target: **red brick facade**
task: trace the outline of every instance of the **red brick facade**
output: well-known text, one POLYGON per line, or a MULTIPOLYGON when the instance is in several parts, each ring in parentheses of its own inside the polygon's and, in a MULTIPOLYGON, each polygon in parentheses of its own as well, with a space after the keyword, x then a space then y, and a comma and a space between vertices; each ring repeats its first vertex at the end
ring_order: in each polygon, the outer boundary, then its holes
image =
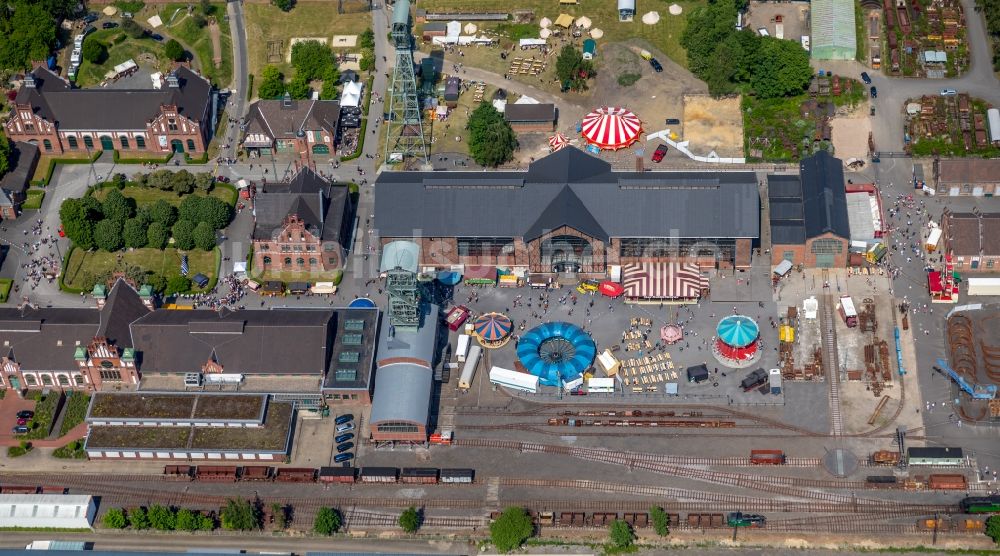
POLYGON ((306 229, 305 223, 296 215, 291 215, 285 218, 284 226, 274 239, 254 239, 254 268, 263 270, 304 272, 308 271, 319 272, 328 272, 341 268, 343 262, 341 247, 335 242, 324 242, 306 229))
POLYGON ((131 350, 121 350, 109 343, 106 338, 96 337, 87 347, 79 346, 75 355, 76 369, 71 371, 68 364, 64 368, 57 370, 39 370, 23 371, 16 358, 0 357, 0 366, 3 370, 2 384, 8 388, 55 388, 65 390, 83 390, 92 391, 117 387, 127 389, 133 389, 137 386, 140 376, 136 367, 134 355, 131 350))
POLYGON ((849 258, 849 240, 830 233, 826 233, 814 238, 808 239, 804 245, 786 245, 776 244, 772 246, 771 257, 771 265, 775 266, 785 259, 789 260, 795 265, 802 265, 807 268, 827 267, 836 268, 847 268, 849 258), (832 254, 832 264, 817 264, 820 258, 828 254, 832 254))

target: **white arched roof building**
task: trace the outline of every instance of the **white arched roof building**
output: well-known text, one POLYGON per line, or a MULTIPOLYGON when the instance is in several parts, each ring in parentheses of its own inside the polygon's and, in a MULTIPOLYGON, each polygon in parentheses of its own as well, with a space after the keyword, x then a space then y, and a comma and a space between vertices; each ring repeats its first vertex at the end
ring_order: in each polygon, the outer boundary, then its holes
POLYGON ((92 496, 80 495, 37 494, 0 494, 0 528, 14 527, 33 528, 86 529, 91 528, 96 512, 96 506, 92 496))

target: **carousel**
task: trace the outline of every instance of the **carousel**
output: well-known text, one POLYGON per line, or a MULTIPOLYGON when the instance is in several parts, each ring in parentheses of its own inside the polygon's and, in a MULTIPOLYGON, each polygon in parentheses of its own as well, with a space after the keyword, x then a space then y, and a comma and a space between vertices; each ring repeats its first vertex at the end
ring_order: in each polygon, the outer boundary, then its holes
POLYGON ((660 337, 662 341, 669 345, 675 345, 684 338, 683 328, 681 326, 674 324, 669 324, 661 327, 660 332, 660 337))
POLYGON ((736 368, 743 368, 754 364, 761 358, 759 325, 751 318, 744 315, 730 315, 722 319, 717 326, 715 339, 712 348, 716 359, 726 366, 736 368))
POLYGON ((565 135, 557 132, 554 136, 549 137, 548 141, 550 152, 555 152, 562 149, 568 145, 568 140, 565 135))
POLYGON ((510 341, 511 335, 511 331, 513 326, 510 318, 500 313, 493 312, 482 315, 473 321, 473 333, 482 347, 489 349, 494 349, 502 347, 510 341))
POLYGON ((626 148, 639 141, 642 130, 642 123, 636 114, 625 108, 604 106, 595 110, 583 118, 580 128, 582 136, 590 148, 601 150, 617 150, 626 148))

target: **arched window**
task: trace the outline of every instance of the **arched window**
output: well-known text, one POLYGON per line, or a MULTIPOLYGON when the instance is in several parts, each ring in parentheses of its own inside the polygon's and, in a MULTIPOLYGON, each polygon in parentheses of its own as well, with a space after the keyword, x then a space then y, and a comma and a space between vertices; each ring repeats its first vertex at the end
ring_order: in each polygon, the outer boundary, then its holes
POLYGON ((34 386, 37 385, 36 377, 33 375, 25 375, 25 380, 26 384, 30 386, 34 386))
POLYGON ((47 374, 42 374, 41 377, 42 384, 45 386, 52 386, 53 382, 51 376, 47 374))
POLYGON ((84 386, 85 384, 84 377, 81 375, 76 375, 75 374, 74 379, 76 386, 84 386))
POLYGON ((194 141, 192 139, 188 139, 187 142, 187 148, 189 152, 193 152, 196 150, 196 146, 194 141))
POLYGON ((266 265, 270 265, 272 262, 271 257, 267 256, 264 256, 263 259, 263 264, 266 265))
POLYGON ((84 144, 87 149, 93 149, 94 145, 92 137, 88 136, 84 136, 83 141, 84 139, 84 144))
POLYGON ((58 384, 63 387, 67 387, 70 386, 70 382, 68 377, 63 374, 57 375, 58 384))
POLYGON ((285 257, 284 262, 285 265, 291 265, 292 261, 290 257, 285 257))
POLYGON ((70 149, 74 150, 78 149, 78 142, 76 137, 74 136, 69 136, 67 139, 70 149))
POLYGON ((317 259, 315 258, 310 258, 309 260, 309 264, 312 265, 316 265, 317 263, 317 259))
POLYGON ((305 260, 303 258, 299 257, 296 261, 297 265, 302 266, 305 264, 305 260))
POLYGON ((123 135, 122 134, 119 138, 121 146, 122 149, 125 150, 129 149, 129 141, 127 136, 123 135))
POLYGON ((50 140, 48 139, 44 139, 43 142, 43 146, 45 151, 51 151, 52 149, 52 144, 50 140))
POLYGON ((137 136, 135 139, 137 149, 144 150, 146 147, 145 140, 143 136, 137 136))

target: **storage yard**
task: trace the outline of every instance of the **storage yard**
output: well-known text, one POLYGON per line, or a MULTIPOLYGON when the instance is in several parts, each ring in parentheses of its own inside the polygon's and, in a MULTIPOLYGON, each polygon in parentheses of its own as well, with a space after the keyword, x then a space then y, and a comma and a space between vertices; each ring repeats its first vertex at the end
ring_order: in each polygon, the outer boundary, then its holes
POLYGON ((989 113, 993 107, 981 100, 963 93, 955 95, 926 96, 908 101, 905 106, 906 120, 903 132, 907 151, 917 156, 939 155, 944 156, 997 156, 1000 152, 997 143, 1000 131, 989 123, 989 113))
POLYGON ((965 16, 963 5, 958 0, 947 0, 925 4, 917 0, 893 2, 889 0, 883 0, 883 11, 886 31, 883 52, 887 53, 881 63, 885 72, 889 75, 937 78, 954 77, 964 72, 969 64, 969 49, 966 43, 965 16))

